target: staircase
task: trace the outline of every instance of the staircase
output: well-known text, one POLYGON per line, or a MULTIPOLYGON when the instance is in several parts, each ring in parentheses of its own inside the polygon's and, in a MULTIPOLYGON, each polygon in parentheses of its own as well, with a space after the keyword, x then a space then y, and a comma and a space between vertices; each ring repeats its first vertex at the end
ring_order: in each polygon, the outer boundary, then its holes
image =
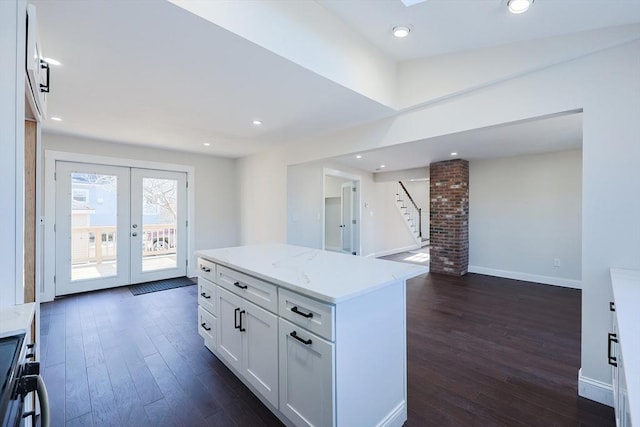
POLYGON ((396 205, 412 235, 417 246, 422 247, 429 245, 428 233, 426 238, 423 234, 422 225, 422 209, 418 207, 402 182, 398 180, 398 185, 396 193, 396 205))

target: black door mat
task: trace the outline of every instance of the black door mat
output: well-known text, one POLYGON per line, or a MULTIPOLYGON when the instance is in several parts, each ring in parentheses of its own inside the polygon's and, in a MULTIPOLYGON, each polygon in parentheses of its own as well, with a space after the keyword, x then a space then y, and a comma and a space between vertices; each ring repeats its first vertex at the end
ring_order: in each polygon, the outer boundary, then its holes
POLYGON ((185 276, 175 278, 143 283, 129 286, 129 289, 134 296, 149 293, 182 287, 186 286, 195 285, 195 281, 185 276))

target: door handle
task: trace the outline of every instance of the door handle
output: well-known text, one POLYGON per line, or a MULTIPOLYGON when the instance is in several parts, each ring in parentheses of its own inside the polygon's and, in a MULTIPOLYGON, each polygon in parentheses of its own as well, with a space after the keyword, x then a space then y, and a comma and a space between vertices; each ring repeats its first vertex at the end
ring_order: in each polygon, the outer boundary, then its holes
POLYGON ((246 328, 243 328, 242 321, 242 315, 247 313, 245 312, 247 311, 243 310, 239 312, 240 323, 239 330, 241 332, 247 331, 246 330, 246 328))
POLYGON ((617 334, 612 333, 608 333, 608 363, 612 366, 616 367, 618 366, 616 357, 612 356, 612 343, 618 343, 617 334))
POLYGON ((240 312, 240 308, 236 308, 234 311, 234 327, 235 329, 239 329, 241 327, 238 321, 238 313, 240 312))

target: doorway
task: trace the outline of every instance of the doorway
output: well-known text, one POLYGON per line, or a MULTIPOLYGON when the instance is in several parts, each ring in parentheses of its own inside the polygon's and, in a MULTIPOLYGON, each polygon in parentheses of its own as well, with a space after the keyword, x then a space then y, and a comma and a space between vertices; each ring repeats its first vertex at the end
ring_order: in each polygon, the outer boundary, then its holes
POLYGON ((55 189, 56 195, 55 226, 55 292, 56 296, 175 277, 186 275, 186 218, 187 208, 186 173, 150 169, 57 161, 55 165, 55 189))
POLYGON ((323 249, 355 255, 360 255, 360 177, 335 170, 325 169, 324 174, 323 209, 323 249))

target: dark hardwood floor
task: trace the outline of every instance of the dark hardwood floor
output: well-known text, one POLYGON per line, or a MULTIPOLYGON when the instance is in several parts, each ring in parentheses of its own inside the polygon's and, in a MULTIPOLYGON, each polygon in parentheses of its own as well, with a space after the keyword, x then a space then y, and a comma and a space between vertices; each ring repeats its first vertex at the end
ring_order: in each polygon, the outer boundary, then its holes
MULTIPOLYGON (((408 324, 408 426, 615 426, 611 408, 577 397, 577 373, 580 363, 580 291, 471 274, 459 279, 430 274, 409 281, 407 288, 408 324)), ((197 287, 186 287, 133 297, 126 287, 66 297, 41 306, 41 358, 52 409, 52 426, 120 425, 125 426, 268 426, 281 424, 235 376, 205 348, 196 328, 197 287)))

